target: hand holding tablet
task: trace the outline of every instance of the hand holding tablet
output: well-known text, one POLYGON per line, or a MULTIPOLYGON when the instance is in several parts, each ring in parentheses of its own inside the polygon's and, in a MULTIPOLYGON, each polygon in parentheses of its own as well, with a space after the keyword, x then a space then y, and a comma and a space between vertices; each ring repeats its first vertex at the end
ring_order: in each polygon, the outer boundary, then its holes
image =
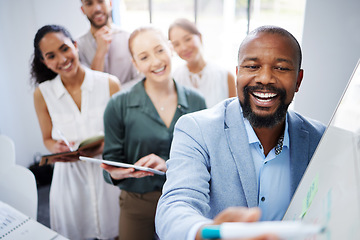
POLYGON ((113 166, 117 167, 128 168, 133 168, 136 170, 151 172, 158 175, 165 175, 165 172, 164 172, 151 168, 130 164, 118 162, 106 160, 94 158, 84 157, 85 156, 80 156, 79 159, 83 161, 86 161, 93 162, 101 164, 102 163, 113 166))

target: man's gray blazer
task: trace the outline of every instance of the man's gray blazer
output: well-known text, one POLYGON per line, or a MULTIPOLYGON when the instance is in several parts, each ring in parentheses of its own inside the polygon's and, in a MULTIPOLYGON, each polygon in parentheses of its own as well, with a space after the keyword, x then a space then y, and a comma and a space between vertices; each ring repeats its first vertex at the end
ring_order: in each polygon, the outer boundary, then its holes
MULTIPOLYGON (((163 193, 158 204, 156 216, 156 228, 160 239, 184 239, 192 226, 200 222, 208 222, 220 212, 228 207, 239 206, 254 207, 258 206, 258 190, 255 170, 239 102, 237 98, 230 98, 210 109, 185 115, 179 119, 175 127, 170 156, 168 162, 167 179, 163 189, 163 193)), ((290 141, 291 195, 292 197, 316 148, 326 127, 317 121, 307 119, 292 111, 288 111, 288 125, 290 141)))

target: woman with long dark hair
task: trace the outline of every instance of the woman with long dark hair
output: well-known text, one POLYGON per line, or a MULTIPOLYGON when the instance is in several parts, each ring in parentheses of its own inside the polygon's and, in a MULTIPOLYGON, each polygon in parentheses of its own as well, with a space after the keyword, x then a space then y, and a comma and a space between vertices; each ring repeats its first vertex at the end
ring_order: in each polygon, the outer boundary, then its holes
MULTIPOLYGON (((91 70, 81 65, 79 59, 77 45, 69 33, 64 27, 56 25, 46 25, 37 31, 34 41, 34 52, 31 73, 36 86, 34 93, 34 103, 42 134, 44 144, 51 153, 57 153, 71 150, 67 143, 62 140, 64 136, 69 142, 76 149, 80 142, 85 139, 103 133, 103 113, 110 96, 121 88, 117 78, 109 74, 91 70)), ((57 158, 56 160, 50 192, 50 220, 51 228, 70 239, 108 239, 116 237, 118 233, 117 229, 119 209, 117 201, 120 190, 104 182, 101 168, 94 163, 80 162, 77 157, 57 158)), ((101 157, 102 147, 81 153, 85 155, 101 157)))

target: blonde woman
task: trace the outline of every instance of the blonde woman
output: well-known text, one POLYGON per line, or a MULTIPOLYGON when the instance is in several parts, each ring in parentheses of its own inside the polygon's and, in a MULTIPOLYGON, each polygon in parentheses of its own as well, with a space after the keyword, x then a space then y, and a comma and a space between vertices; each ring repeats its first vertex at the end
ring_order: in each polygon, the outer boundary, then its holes
MULTIPOLYGON (((206 107, 204 99, 195 91, 184 87, 174 81, 171 75, 171 51, 168 41, 160 31, 152 27, 145 27, 134 30, 129 39, 129 47, 135 67, 146 77, 130 89, 117 94, 109 101, 104 115, 105 137, 105 143, 103 155, 104 159, 154 168, 161 171, 166 172, 166 161, 169 157, 170 146, 172 141, 174 126, 178 119, 184 114, 200 110, 206 107)), ((137 171, 133 169, 118 168, 103 164, 102 166, 105 170, 105 181, 121 187, 120 205, 121 209, 120 222, 120 240, 131 239, 152 240, 155 233, 155 227, 154 222, 156 207, 166 176, 155 175, 149 172, 137 171)))

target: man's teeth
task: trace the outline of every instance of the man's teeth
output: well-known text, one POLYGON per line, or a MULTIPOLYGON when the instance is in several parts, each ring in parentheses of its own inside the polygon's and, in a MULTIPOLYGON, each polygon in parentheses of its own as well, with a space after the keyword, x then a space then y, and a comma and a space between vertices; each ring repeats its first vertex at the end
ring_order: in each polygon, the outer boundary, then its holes
POLYGON ((69 68, 70 68, 71 64, 71 63, 70 61, 67 65, 63 66, 63 69, 66 70, 69 68))
POLYGON ((153 71, 156 73, 158 73, 164 70, 165 68, 165 66, 161 68, 153 71))
POLYGON ((265 93, 257 92, 253 92, 253 95, 258 98, 265 99, 271 100, 269 99, 272 98, 278 95, 274 93, 265 93))
POLYGON ((271 100, 271 98, 267 99, 262 99, 258 98, 257 100, 260 102, 266 103, 264 102, 270 102, 271 100))
POLYGON ((97 18, 101 18, 103 15, 103 13, 98 13, 94 15, 93 15, 95 19, 97 18))

